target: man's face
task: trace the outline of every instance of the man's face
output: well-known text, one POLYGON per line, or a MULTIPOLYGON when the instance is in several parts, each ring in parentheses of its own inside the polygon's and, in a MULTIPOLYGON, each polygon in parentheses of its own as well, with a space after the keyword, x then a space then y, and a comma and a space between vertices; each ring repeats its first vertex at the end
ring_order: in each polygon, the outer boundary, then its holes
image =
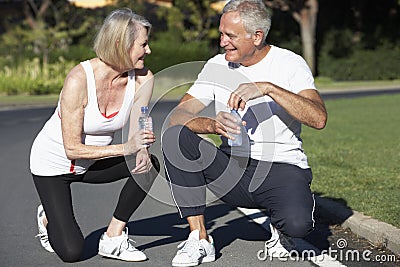
POLYGON ((237 63, 247 66, 254 64, 253 62, 253 56, 256 50, 255 44, 251 34, 247 33, 244 28, 243 23, 238 12, 229 12, 222 15, 219 28, 220 34, 220 46, 225 49, 226 54, 225 59, 230 62, 237 63))

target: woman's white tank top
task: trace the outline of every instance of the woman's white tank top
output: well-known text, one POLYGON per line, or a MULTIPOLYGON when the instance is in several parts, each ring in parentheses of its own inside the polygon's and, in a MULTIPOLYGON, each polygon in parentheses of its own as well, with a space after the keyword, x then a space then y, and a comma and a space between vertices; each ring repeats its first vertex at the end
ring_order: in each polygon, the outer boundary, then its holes
MULTIPOLYGON (((133 70, 128 73, 128 82, 125 91, 124 101, 119 111, 106 117, 100 111, 98 107, 97 97, 93 69, 88 59, 87 61, 81 62, 87 77, 88 103, 84 110, 83 132, 81 137, 82 143, 87 145, 104 146, 111 144, 115 132, 123 128, 129 118, 133 103, 135 91, 135 74, 133 70)), ((69 173, 81 174, 87 171, 87 168, 95 162, 94 160, 77 159, 72 161, 67 159, 64 148, 62 138, 60 111, 60 100, 54 113, 46 123, 34 141, 31 149, 30 160, 30 169, 33 174, 43 176, 51 176, 69 173)))

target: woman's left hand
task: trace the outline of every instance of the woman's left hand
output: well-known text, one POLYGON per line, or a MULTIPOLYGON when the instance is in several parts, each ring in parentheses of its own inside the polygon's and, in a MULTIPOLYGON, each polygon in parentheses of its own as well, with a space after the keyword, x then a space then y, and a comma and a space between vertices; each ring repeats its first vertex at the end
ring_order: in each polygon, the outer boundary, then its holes
POLYGON ((141 174, 149 172, 152 167, 151 158, 150 160, 150 155, 147 150, 148 149, 142 148, 136 155, 136 166, 131 172, 134 174, 141 174))

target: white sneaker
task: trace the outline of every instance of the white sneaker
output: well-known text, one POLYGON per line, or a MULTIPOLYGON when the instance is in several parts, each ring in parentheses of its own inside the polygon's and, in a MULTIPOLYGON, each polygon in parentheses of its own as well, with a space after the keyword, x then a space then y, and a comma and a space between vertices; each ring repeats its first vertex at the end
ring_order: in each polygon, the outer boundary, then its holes
POLYGON ((140 251, 133 246, 134 241, 129 238, 128 233, 128 228, 126 227, 122 234, 122 235, 114 237, 109 238, 105 232, 100 239, 99 244, 99 249, 98 254, 102 256, 121 260, 126 261, 130 261, 134 262, 147 260, 147 256, 141 251, 140 251))
POLYGON ((39 205, 38 209, 37 210, 37 221, 39 234, 38 234, 34 237, 39 237, 40 242, 43 247, 44 248, 49 252, 54 252, 49 242, 47 230, 48 229, 44 226, 43 221, 44 217, 46 216, 42 205, 39 205))
POLYGON ((193 230, 189 235, 188 240, 184 241, 178 245, 178 251, 176 255, 172 261, 172 266, 181 267, 192 266, 196 266, 202 263, 207 262, 211 262, 215 261, 215 251, 214 242, 211 236, 209 236, 210 243, 204 239, 199 240, 199 234, 200 236, 199 230, 193 230))
POLYGON ((272 235, 271 238, 267 241, 265 242, 265 246, 267 253, 270 257, 279 258, 289 257, 290 255, 289 249, 291 252, 295 247, 294 243, 291 239, 290 237, 285 236, 282 234, 275 228, 271 225, 270 226, 271 231, 272 235))

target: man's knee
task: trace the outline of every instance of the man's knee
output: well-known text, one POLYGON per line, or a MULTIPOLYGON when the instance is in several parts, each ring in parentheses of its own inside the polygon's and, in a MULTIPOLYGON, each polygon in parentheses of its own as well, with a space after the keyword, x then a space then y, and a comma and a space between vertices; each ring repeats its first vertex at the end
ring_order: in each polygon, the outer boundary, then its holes
POLYGON ((168 128, 163 132, 162 137, 162 143, 171 142, 171 140, 178 140, 178 137, 187 130, 184 129, 190 130, 186 127, 181 125, 177 125, 168 128))
POLYGON ((181 125, 178 125, 170 127, 162 134, 162 141, 163 147, 164 149, 170 147, 174 148, 173 145, 177 146, 181 145, 190 140, 194 133, 188 128, 185 126, 181 125))
POLYGON ((192 160, 199 156, 199 149, 197 144, 198 140, 195 139, 201 139, 195 133, 185 126, 177 125, 178 126, 173 126, 169 128, 163 133, 162 138, 162 149, 164 154, 164 158, 167 157, 167 159, 171 158, 179 158, 184 157, 192 160))

